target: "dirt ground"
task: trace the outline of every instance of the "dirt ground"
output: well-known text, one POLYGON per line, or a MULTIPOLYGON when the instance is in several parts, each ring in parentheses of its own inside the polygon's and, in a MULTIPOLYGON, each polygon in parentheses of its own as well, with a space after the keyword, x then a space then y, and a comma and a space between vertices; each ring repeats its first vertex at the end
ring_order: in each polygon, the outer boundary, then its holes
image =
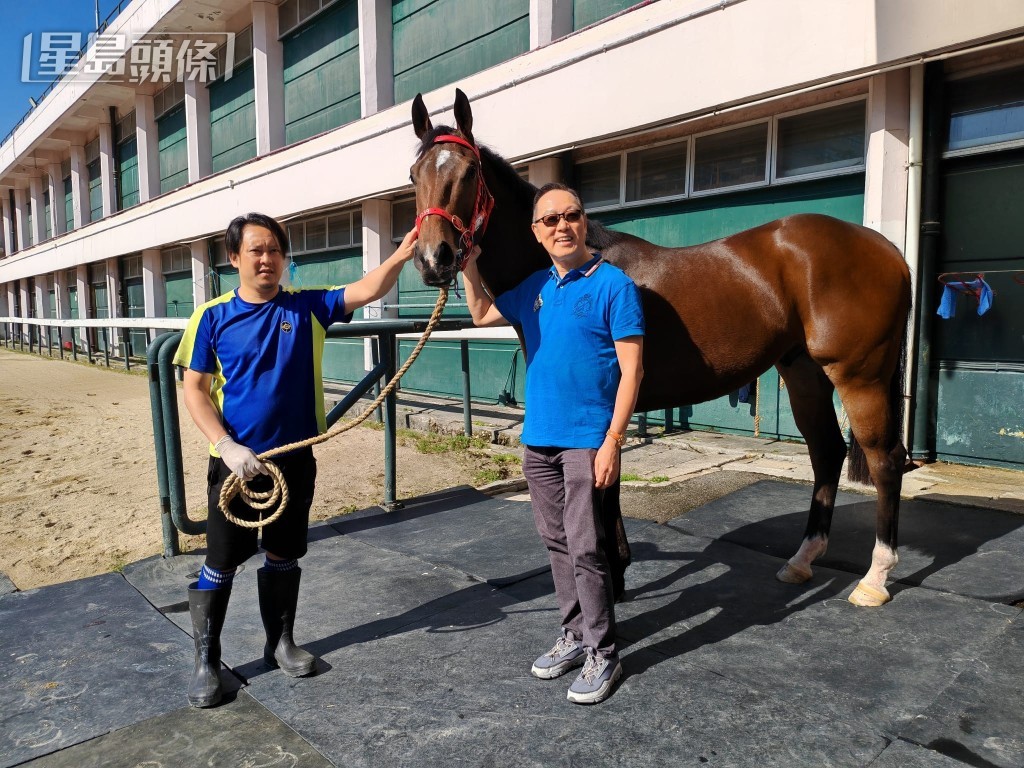
MULTIPOLYGON (((141 369, 130 373, 0 349, 0 569, 22 590, 108 572, 163 551, 148 380, 141 369)), ((315 448, 319 470, 312 518, 320 520, 379 503, 383 498, 383 431, 359 426, 315 448)), ((470 483, 491 460, 486 452, 452 451, 422 454, 407 440, 400 440, 398 451, 398 498, 405 498, 470 483)), ((188 418, 178 388, 188 511, 193 519, 205 518, 205 439, 188 418)), ((181 537, 183 550, 204 547, 203 537, 181 537)))

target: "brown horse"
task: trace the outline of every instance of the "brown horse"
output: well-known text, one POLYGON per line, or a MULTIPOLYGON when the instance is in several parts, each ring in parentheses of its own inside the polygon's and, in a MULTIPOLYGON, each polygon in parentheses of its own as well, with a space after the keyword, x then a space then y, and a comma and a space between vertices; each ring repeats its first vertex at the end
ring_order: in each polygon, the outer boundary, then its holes
MULTIPOLYGON (((825 552, 846 445, 833 406, 833 390, 837 391, 848 415, 853 438, 849 473, 852 480, 873 481, 877 491, 876 539, 870 567, 849 600, 857 605, 878 606, 890 600, 885 581, 897 562, 897 520, 906 452, 901 440, 903 346, 911 302, 909 269, 897 248, 876 231, 821 215, 800 213, 703 245, 669 249, 589 222, 588 245, 630 275, 641 290, 646 320, 643 381, 636 410, 653 410, 703 402, 733 392, 774 365, 787 387, 796 424, 807 444, 815 479, 809 517, 801 547, 777 574, 781 581, 799 583, 812 577, 811 563, 825 552)), ((416 190, 419 232, 414 260, 426 285, 441 286, 454 282, 464 250, 477 238, 482 251, 478 265, 490 293, 498 296, 537 270, 550 268, 550 259, 531 233, 533 186, 522 180, 508 162, 474 142, 470 101, 456 90, 455 127, 434 127, 420 95, 412 103, 413 128, 421 144, 410 174, 416 190), (486 222, 482 200, 493 195, 493 211, 486 222)))

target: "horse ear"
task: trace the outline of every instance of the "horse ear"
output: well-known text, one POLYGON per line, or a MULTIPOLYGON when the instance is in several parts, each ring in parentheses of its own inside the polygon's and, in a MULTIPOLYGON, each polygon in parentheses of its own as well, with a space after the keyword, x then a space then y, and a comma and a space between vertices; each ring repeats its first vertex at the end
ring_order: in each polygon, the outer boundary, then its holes
POLYGON ((433 128, 430 118, 429 113, 422 99, 422 95, 418 93, 415 97, 412 104, 412 120, 415 133, 420 140, 433 128))
POLYGON ((473 119, 472 112, 468 98, 462 90, 457 88, 454 108, 454 112, 458 128, 468 141, 475 144, 472 133, 473 119))

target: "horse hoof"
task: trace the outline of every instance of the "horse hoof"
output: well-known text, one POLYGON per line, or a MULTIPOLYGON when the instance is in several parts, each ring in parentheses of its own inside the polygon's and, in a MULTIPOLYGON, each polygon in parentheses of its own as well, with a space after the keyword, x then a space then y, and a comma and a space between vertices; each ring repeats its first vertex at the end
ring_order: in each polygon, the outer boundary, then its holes
POLYGON ((776 573, 776 578, 781 582, 793 584, 801 584, 807 582, 812 577, 813 573, 810 567, 796 566, 788 562, 776 573))
POLYGON ((861 581, 850 595, 848 599, 852 604, 862 607, 879 607, 890 601, 891 597, 888 592, 884 587, 880 590, 861 581))

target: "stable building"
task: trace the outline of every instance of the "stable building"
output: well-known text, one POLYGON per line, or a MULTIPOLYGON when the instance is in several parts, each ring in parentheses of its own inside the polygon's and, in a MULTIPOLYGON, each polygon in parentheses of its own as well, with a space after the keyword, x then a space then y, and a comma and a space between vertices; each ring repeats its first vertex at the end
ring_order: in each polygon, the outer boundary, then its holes
MULTIPOLYGON (((910 448, 916 458, 1024 468, 1024 253, 1019 202, 1024 184, 1024 4, 1011 0, 970 1, 651 0, 228 0, 222 2, 135 0, 122 9, 0 144, 0 314, 5 334, 32 332, 16 318, 186 318, 197 305, 238 285, 220 237, 232 216, 258 209, 285 222, 291 242, 289 279, 297 286, 344 284, 388 257, 417 214, 407 174, 417 143, 410 125, 410 100, 421 92, 436 124, 449 122, 456 85, 472 100, 476 138, 510 160, 535 185, 558 179, 578 187, 592 218, 666 246, 709 241, 794 212, 823 212, 879 230, 899 247, 912 268, 916 293, 906 391, 910 448)), ((727 397, 650 418, 702 429, 798 439, 787 396, 774 370, 759 377, 756 398, 727 397)), ((505 393, 522 400, 523 370, 512 335, 471 341, 472 391, 480 401, 494 402, 505 393)), ((440 395, 460 395, 458 341, 431 341, 402 387, 440 395)), ((436 295, 409 265, 391 296, 359 313, 366 318, 428 316, 436 295)), ((327 378, 350 383, 363 377, 366 355, 359 339, 329 340, 323 370, 327 378)), ((156 331, 133 330, 111 341, 140 356, 156 331)), ((83 344, 82 331, 52 331, 57 342, 83 344)), ((448 313, 467 313, 454 296, 448 313)), ((51 62, 33 47, 29 59, 51 62)))

